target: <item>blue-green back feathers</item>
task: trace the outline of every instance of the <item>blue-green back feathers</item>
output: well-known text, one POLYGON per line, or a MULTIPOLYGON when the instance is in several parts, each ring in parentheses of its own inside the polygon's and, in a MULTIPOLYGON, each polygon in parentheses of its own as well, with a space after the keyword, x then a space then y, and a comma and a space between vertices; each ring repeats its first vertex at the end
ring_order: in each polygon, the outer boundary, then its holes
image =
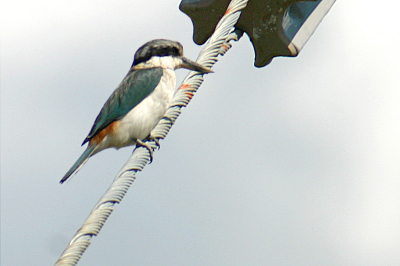
POLYGON ((154 91, 160 80, 163 73, 162 68, 157 67, 155 68, 134 70, 128 74, 117 88, 112 94, 104 105, 96 119, 88 135, 82 145, 86 143, 103 129, 105 128, 113 122, 122 118, 145 98, 154 91))

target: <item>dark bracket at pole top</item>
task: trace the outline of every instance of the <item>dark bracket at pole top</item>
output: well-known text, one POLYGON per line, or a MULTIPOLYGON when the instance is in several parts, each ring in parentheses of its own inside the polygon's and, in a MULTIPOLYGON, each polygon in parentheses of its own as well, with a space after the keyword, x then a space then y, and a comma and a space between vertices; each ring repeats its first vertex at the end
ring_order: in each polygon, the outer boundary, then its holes
MULTIPOLYGON (((300 51, 306 42, 335 1, 336 0, 310 0, 306 1, 294 0, 249 0, 247 6, 242 12, 240 17, 235 27, 247 33, 253 45, 255 52, 255 61, 254 65, 257 67, 263 67, 270 63, 273 58, 279 56, 297 56, 300 51)), ((193 41, 200 45, 205 43, 207 39, 211 36, 218 22, 225 12, 231 0, 182 0, 179 7, 181 11, 188 15, 192 20, 194 28, 193 41)))

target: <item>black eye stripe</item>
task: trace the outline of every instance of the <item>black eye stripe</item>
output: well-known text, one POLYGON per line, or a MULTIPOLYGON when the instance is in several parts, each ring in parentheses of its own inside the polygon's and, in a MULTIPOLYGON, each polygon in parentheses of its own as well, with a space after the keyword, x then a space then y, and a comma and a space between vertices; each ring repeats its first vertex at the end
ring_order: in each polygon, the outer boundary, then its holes
POLYGON ((181 44, 177 42, 168 40, 158 39, 159 40, 154 40, 147 43, 140 47, 135 54, 134 61, 132 66, 139 64, 148 60, 154 56, 183 56, 183 48, 181 44))

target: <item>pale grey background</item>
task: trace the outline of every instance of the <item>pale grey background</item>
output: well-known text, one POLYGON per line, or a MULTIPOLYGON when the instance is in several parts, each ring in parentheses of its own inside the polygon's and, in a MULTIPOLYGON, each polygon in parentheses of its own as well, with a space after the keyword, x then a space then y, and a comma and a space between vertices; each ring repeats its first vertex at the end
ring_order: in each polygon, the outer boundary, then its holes
MULTIPOLYGON (((154 156, 154 162, 141 173, 128 193, 84 255, 79 265, 400 265, 400 132, 399 43, 398 10, 385 3, 352 0, 337 2, 298 57, 276 59, 267 67, 260 69, 253 67, 254 53, 246 35, 214 67, 215 74, 207 75, 203 85, 154 156)), ((127 72, 136 49, 146 41, 156 38, 169 38, 182 42, 188 58, 195 59, 201 48, 192 42, 192 25, 188 17, 178 10, 179 1, 2 1, 1 13, 1 265, 52 265, 130 155, 132 148, 105 151, 93 157, 69 183, 60 186, 60 179, 85 148, 80 147, 102 105, 127 72)), ((177 76, 181 81, 188 71, 180 70, 177 76)))

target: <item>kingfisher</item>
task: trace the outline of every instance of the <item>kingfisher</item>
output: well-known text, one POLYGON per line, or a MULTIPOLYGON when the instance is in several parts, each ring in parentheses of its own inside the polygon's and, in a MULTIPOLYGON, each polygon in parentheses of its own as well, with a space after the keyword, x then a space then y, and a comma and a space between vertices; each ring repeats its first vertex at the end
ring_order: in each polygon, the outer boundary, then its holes
POLYGON ((87 148, 75 163, 68 171, 60 181, 61 184, 78 171, 87 161, 92 156, 105 149, 113 147, 117 149, 124 147, 133 145, 146 147, 149 151, 152 158, 152 149, 142 141, 146 139, 153 139, 150 134, 157 124, 164 116, 175 92, 176 82, 176 78, 174 70, 181 68, 192 70, 201 74, 212 73, 212 70, 197 63, 183 56, 183 47, 179 42, 163 39, 157 39, 148 42, 141 46, 135 53, 133 64, 125 77, 108 99, 102 108, 95 121, 89 133, 81 145, 88 143, 87 148))

